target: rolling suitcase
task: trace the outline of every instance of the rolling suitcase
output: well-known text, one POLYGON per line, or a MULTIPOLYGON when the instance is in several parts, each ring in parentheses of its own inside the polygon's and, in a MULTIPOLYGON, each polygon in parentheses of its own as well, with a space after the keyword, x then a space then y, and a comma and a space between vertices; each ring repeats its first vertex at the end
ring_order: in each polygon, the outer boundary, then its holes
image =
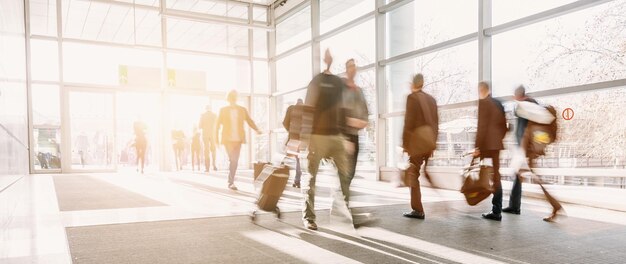
POLYGON ((261 173, 263 169, 266 165, 270 165, 272 163, 268 162, 257 162, 253 164, 253 177, 255 181, 261 173))
POLYGON ((476 158, 473 158, 469 166, 463 171, 464 183, 460 191, 464 194, 465 197, 468 204, 473 206, 479 203, 491 195, 493 192, 491 181, 493 173, 493 169, 491 166, 479 165, 475 165, 476 158))
MULTIPOLYGON (((255 187, 260 187, 259 194, 256 203, 259 210, 275 213, 277 218, 280 218, 281 214, 277 204, 287 184, 289 176, 289 167, 282 165, 274 166, 266 164, 261 172, 254 182, 255 187)), ((254 222, 256 218, 257 211, 256 210, 251 213, 251 220, 254 222)))

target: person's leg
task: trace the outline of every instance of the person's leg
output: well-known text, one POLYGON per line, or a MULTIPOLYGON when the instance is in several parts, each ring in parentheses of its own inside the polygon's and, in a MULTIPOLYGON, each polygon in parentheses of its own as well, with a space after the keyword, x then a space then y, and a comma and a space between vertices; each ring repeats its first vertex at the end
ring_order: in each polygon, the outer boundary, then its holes
POLYGON ((314 210, 315 197, 316 185, 316 177, 319 169, 320 161, 322 157, 319 155, 318 136, 312 134, 310 141, 309 151, 308 158, 308 169, 309 171, 308 184, 305 184, 301 190, 303 197, 303 207, 302 212, 303 216, 303 220, 309 223, 315 223, 316 217, 314 210))
POLYGON ((350 192, 349 189, 351 181, 351 164, 348 157, 343 140, 344 140, 343 136, 332 136, 328 138, 326 143, 329 151, 325 156, 329 156, 334 162, 337 168, 340 185, 344 200, 347 206, 349 203, 350 192))
POLYGON ((516 172, 514 181, 510 196, 509 203, 509 207, 505 209, 507 209, 507 211, 516 212, 520 210, 521 206, 521 201, 522 187, 521 176, 519 172, 516 172))
MULTIPOLYGON (((217 169, 216 164, 217 164, 216 157, 216 152, 217 154, 216 147, 217 143, 215 139, 212 138, 209 140, 210 144, 211 157, 212 159, 213 168, 216 172, 217 169)), ((207 167, 207 171, 209 168, 210 167, 207 167)))
POLYGON ((210 160, 210 152, 212 143, 211 142, 210 138, 204 137, 203 136, 203 140, 204 150, 203 148, 204 154, 205 172, 208 172, 209 170, 211 161, 210 160))
POLYGON ((297 185, 300 185, 301 177, 302 173, 300 160, 299 156, 297 156, 295 157, 296 163, 296 173, 294 181, 297 185))
POLYGON ((491 211, 495 214, 501 214, 502 206, 502 193, 501 178, 499 170, 500 166, 499 155, 499 151, 492 151, 489 155, 493 161, 493 184, 494 192, 492 202, 493 206, 491 211))
POLYGON ((238 166, 238 162, 240 154, 241 148, 241 143, 228 143, 227 145, 229 146, 227 150, 229 153, 229 169, 228 184, 230 185, 234 185, 236 171, 238 166))
POLYGON ((350 135, 349 138, 350 141, 353 145, 354 150, 352 154, 350 155, 349 156, 349 184, 350 184, 354 177, 356 172, 357 162, 358 164, 359 144, 359 136, 357 135, 350 135))
POLYGON ((410 157, 410 161, 411 165, 407 170, 407 177, 409 177, 410 183, 411 209, 420 213, 424 213, 424 211, 421 199, 421 189, 419 180, 420 174, 420 170, 423 159, 423 157, 419 156, 410 157))

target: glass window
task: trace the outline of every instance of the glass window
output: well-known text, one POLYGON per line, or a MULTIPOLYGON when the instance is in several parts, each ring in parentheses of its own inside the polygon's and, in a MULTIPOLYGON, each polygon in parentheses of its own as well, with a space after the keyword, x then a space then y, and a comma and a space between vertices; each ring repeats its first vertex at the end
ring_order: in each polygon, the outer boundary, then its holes
POLYGON ((56 41, 50 41, 31 39, 31 71, 33 80, 44 81, 59 81, 58 49, 58 45, 56 41))
POLYGON ((289 91, 307 86, 312 78, 311 48, 308 47, 297 52, 279 60, 276 62, 277 80, 277 91, 289 91))
POLYGON ((387 89, 389 97, 387 102, 388 106, 387 112, 404 111, 406 106, 406 98, 410 91, 410 87, 413 75, 417 73, 423 73, 425 80, 425 91, 433 96, 437 101, 438 105, 443 105, 474 100, 478 99, 476 88, 478 81, 477 42, 472 42, 440 51, 390 65, 387 69, 387 89))
POLYGON ((388 30, 387 37, 388 49, 387 56, 391 57, 465 35, 476 32, 478 28, 478 1, 454 0, 433 1, 421 0, 416 0, 390 12, 388 16, 388 30))
POLYGON ((537 162, 540 167, 551 167, 600 168, 626 168, 626 117, 621 110, 626 104, 626 87, 615 88, 570 94, 536 98, 540 103, 553 105, 557 109, 558 134, 556 143, 549 146, 545 156, 537 162), (566 108, 570 108, 575 112, 572 120, 563 120, 562 113, 566 108), (602 102, 592 105, 588 102, 602 102))
POLYGON ((254 94, 269 94, 270 91, 269 86, 269 74, 268 63, 265 61, 253 61, 254 73, 254 94))
MULTIPOLYGON (((372 19, 347 30, 341 33, 323 41, 320 44, 322 53, 327 49, 329 49, 333 55, 334 61, 331 72, 338 73, 345 72, 345 63, 348 59, 353 58, 358 66, 363 66, 371 64, 375 61, 375 33, 374 20, 372 19)), ((324 65, 322 56, 320 63, 320 65, 324 65)))
POLYGON ((140 84, 159 84, 161 80, 154 80, 154 78, 160 78, 160 71, 162 63, 162 55, 160 51, 151 51, 140 49, 125 48, 83 44, 66 42, 63 46, 64 65, 64 81, 78 83, 84 83, 110 85, 118 85, 123 84, 124 73, 122 69, 125 65, 129 69, 133 68, 139 70, 143 73, 140 76, 134 75, 128 70, 126 77, 130 78, 137 77, 140 84), (151 78, 146 76, 157 76, 151 78))
POLYGON ((270 153, 270 134, 266 132, 268 132, 270 128, 269 121, 269 97, 264 97, 256 96, 252 98, 253 108, 250 114, 252 118, 256 124, 264 133, 259 135, 252 133, 252 146, 254 155, 253 156, 253 161, 269 161, 270 153))
POLYGON ((320 9, 321 23, 320 27, 321 35, 355 19, 365 14, 374 10, 375 5, 375 1, 369 0, 320 0, 320 9))
POLYGON ((309 6, 283 21, 276 26, 276 32, 277 54, 279 54, 306 42, 311 40, 311 8, 309 6))
POLYGON ((221 24, 212 24, 185 20, 173 19, 168 19, 168 47, 177 49, 194 50, 216 53, 239 55, 248 55, 248 29, 243 27, 229 26, 221 24))
POLYGON ((5 35, 5 32, 0 32, 0 78, 17 79, 26 81, 26 63, 25 59, 26 57, 24 36, 17 36, 10 33, 5 35))
POLYGON ((60 100, 59 87, 56 85, 50 85, 32 84, 31 87, 32 95, 33 123, 36 126, 40 125, 51 126, 60 126, 60 100))
POLYGON ((376 97, 377 99, 376 88, 376 77, 374 68, 369 70, 358 72, 355 78, 355 82, 362 90, 368 106, 369 116, 369 125, 359 133, 360 148, 358 160, 358 166, 362 168, 376 168, 376 134, 377 112, 376 97))
POLYGON ((29 2, 30 14, 30 26, 31 34, 34 35, 57 36, 57 24, 56 5, 56 1, 44 0, 30 0, 29 2))
POLYGON ((63 36, 69 38, 73 38, 129 44, 137 44, 158 46, 161 42, 160 17, 158 10, 149 10, 142 8, 99 2, 75 0, 63 0, 63 36))
POLYGON ((620 14, 626 13, 626 1, 615 1, 605 4, 497 35, 493 36, 493 70, 494 94, 498 96, 510 95, 515 86, 521 83, 528 86, 529 91, 537 91, 583 84, 626 78, 626 66, 623 61, 626 54, 626 46, 623 41, 626 37, 626 31, 620 25, 626 24, 626 17, 620 14))
POLYGON ((185 88, 186 85, 183 84, 184 79, 179 78, 178 72, 186 71, 192 76, 198 76, 198 81, 193 83, 189 83, 189 85, 198 85, 198 82, 204 82, 204 86, 207 91, 215 91, 226 92, 235 89, 240 92, 250 92, 250 81, 251 77, 250 70, 250 61, 229 58, 175 53, 168 53, 168 71, 174 70, 177 72, 176 77, 176 88, 185 88))
POLYGON ((268 39, 267 32, 263 30, 254 30, 253 33, 253 42, 254 50, 253 57, 258 58, 268 58, 268 39))
POLYGON ((196 13, 206 14, 225 17, 243 19, 248 20, 248 5, 244 3, 237 3, 232 1, 214 0, 204 0, 200 1, 192 0, 167 0, 167 8, 184 11, 190 11, 196 13))
POLYGON ((263 22, 265 25, 267 22, 267 8, 258 6, 254 6, 253 9, 253 20, 256 22, 263 22))
POLYGON ((543 0, 541 1, 492 1, 492 25, 498 25, 518 19, 544 11, 576 1, 574 0, 543 0))
POLYGON ((404 116, 400 117, 395 117, 386 119, 386 157, 386 163, 388 167, 396 167, 397 163, 401 157, 403 152, 402 145, 402 134, 404 122, 404 116))

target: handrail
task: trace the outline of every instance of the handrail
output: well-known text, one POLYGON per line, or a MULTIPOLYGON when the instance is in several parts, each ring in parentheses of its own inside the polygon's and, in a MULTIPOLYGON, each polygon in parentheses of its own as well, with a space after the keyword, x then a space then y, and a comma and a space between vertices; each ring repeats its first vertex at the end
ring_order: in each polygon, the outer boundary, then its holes
POLYGON ((8 130, 4 125, 0 123, 0 128, 2 128, 5 132, 19 143, 26 149, 29 150, 29 149, 28 145, 24 144, 21 140, 8 130))

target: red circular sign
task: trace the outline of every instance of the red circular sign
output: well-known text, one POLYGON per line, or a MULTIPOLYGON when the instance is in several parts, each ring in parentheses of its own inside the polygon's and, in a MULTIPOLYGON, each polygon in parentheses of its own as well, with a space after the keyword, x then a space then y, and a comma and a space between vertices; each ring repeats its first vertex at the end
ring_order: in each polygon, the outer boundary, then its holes
POLYGON ((574 112, 572 108, 567 108, 563 110, 562 115, 563 119, 565 120, 569 120, 573 119, 574 115, 574 112))

